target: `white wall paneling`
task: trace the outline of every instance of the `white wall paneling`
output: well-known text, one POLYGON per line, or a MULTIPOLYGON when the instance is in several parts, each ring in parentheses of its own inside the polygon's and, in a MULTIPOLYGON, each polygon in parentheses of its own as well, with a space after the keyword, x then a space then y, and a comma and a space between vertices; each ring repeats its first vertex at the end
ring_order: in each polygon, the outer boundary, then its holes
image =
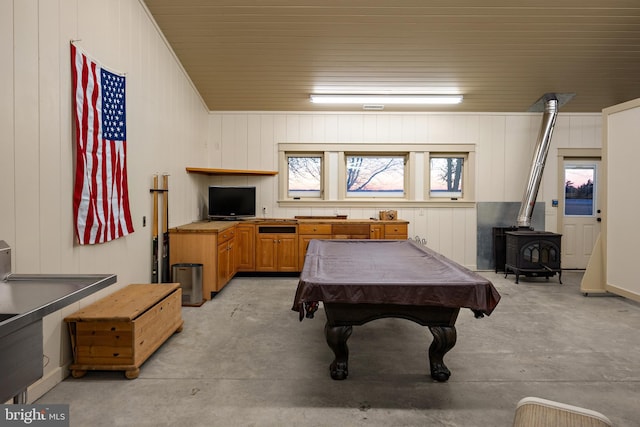
POLYGON ((15 242, 16 238, 15 197, 15 150, 14 137, 15 133, 14 86, 14 24, 13 20, 14 10, 14 2, 3 0, 0 4, 0 50, 3 54, 3 59, 0 63, 0 107, 0 126, 2 133, 0 140, 0 233, 0 239, 10 242, 15 242))
POLYGON ((640 196, 637 190, 635 171, 640 155, 640 146, 637 141, 640 130, 640 99, 637 99, 603 110, 604 130, 603 165, 606 191, 605 195, 604 222, 603 226, 604 260, 606 283, 606 290, 621 295, 640 301, 640 288, 635 267, 638 256, 637 247, 640 240, 640 229, 636 226, 640 204, 640 196))
MULTIPOLYGON (((361 143, 465 143, 476 144, 476 201, 521 201, 542 117, 541 113, 446 114, 442 113, 377 113, 225 112, 212 112, 209 116, 210 166, 229 165, 234 168, 278 170, 277 147, 278 143, 327 143, 338 144, 361 143), (245 154, 253 152, 262 153, 259 157, 245 154)), ((405 208, 399 209, 399 216, 410 221, 409 235, 427 238, 430 246, 466 266, 474 268, 476 261, 476 208, 405 208)), ((336 213, 346 214, 351 218, 376 217, 378 210, 394 208, 387 204, 374 208, 339 207, 279 208, 277 201, 277 180, 286 178, 279 175, 275 177, 249 178, 247 182, 253 182, 261 188, 268 187, 269 191, 260 192, 259 206, 266 206, 271 217, 287 217, 295 215, 332 215, 336 213)), ((560 112, 553 138, 553 149, 578 145, 583 137, 587 146, 600 145, 597 132, 601 127, 601 114, 565 114, 560 112)), ((551 164, 546 166, 538 200, 543 200, 551 207, 551 199, 557 198, 557 173, 551 164)), ((337 153, 329 156, 331 168, 330 189, 335 188, 337 165, 337 153)), ((547 212, 547 224, 555 228, 555 209, 547 212)), ((206 182, 224 182, 225 178, 211 177, 206 182)), ((337 194, 326 194, 327 200, 336 200, 337 194)), ((554 162, 555 153, 549 153, 549 160, 554 162)))
POLYGON ((40 209, 39 188, 41 168, 45 165, 41 164, 39 141, 39 92, 40 88, 38 71, 38 1, 28 0, 21 2, 14 2, 14 15, 21 25, 14 25, 14 43, 22 48, 14 50, 14 141, 19 142, 14 144, 15 166, 14 177, 15 181, 15 210, 21 214, 14 217, 16 241, 8 243, 32 248, 15 259, 14 267, 19 270, 30 268, 40 269, 40 248, 41 236, 39 231, 42 226, 39 214, 40 209))
MULTIPOLYGON (((152 212, 150 190, 152 174, 170 173, 170 227, 191 221, 199 216, 198 205, 199 190, 202 184, 185 173, 185 166, 196 164, 206 157, 210 135, 208 111, 140 0, 121 0, 112 2, 67 0, 52 1, 22 0, 0 2, 0 48, 4 57, 0 67, 0 125, 3 130, 0 159, 0 237, 12 247, 13 271, 17 273, 114 273, 118 275, 118 284, 65 310, 66 315, 125 284, 150 282, 151 226, 142 227, 143 216, 150 225, 152 212), (127 159, 130 202, 135 232, 128 236, 102 245, 77 246, 73 232, 72 196, 75 164, 71 97, 70 40, 78 40, 78 46, 104 65, 127 74, 127 159)), ((70 363, 70 355, 61 350, 61 342, 67 335, 61 312, 45 317, 45 354, 49 359, 44 378, 30 390, 30 400, 34 399, 64 377, 64 365, 70 363)), ((240 117, 239 133, 246 132, 246 118, 240 117)), ((237 161, 244 165, 246 158, 237 161)))

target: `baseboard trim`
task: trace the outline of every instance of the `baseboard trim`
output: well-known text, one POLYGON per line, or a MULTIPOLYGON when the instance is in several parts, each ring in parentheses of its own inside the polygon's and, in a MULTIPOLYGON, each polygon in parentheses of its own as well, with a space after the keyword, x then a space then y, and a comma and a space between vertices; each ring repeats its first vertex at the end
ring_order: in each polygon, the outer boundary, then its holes
POLYGON ((30 386, 27 391, 27 403, 33 403, 61 382, 68 376, 70 375, 70 363, 52 370, 46 374, 39 380, 30 386))

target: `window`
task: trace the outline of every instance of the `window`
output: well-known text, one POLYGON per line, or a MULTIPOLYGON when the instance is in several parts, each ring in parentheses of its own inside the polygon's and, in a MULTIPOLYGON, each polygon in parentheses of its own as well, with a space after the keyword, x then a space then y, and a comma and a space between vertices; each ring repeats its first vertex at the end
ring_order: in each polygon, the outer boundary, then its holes
POLYGON ((375 156, 360 154, 345 155, 346 165, 346 191, 347 197, 405 197, 405 156, 391 155, 377 155, 375 156))
POLYGON ((475 144, 362 143, 282 143, 278 145, 279 176, 278 183, 278 202, 281 207, 329 208, 335 210, 340 206, 382 208, 386 205, 397 207, 407 206, 470 207, 475 206, 475 144))
POLYGON ((462 197, 463 191, 463 172, 464 158, 457 156, 448 156, 432 155, 430 159, 430 178, 429 195, 436 198, 440 197, 455 198, 462 197))
POLYGON ((594 216, 595 209, 594 208, 594 183, 596 180, 596 164, 575 163, 577 164, 567 164, 565 167, 565 204, 564 202, 565 210, 564 214, 568 216, 594 216))
POLYGON ((321 197, 322 191, 322 155, 287 155, 288 172, 287 174, 288 180, 287 190, 289 198, 313 197, 317 198, 321 197))

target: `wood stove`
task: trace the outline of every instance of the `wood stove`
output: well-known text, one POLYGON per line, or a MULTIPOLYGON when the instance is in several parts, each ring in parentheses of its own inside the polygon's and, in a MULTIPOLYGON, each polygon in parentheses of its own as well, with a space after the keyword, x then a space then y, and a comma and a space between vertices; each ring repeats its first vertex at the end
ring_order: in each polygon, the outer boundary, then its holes
POLYGON ((529 277, 544 277, 548 278, 558 273, 561 284, 561 234, 543 231, 534 231, 531 227, 531 219, 542 177, 543 172, 558 111, 558 97, 553 93, 544 94, 535 105, 544 105, 544 112, 541 127, 534 152, 529 178, 524 193, 517 220, 518 231, 505 231, 506 243, 505 277, 511 272, 516 274, 516 284, 520 282, 518 277, 522 274, 529 277))
POLYGON ((561 278, 562 273, 561 266, 561 239, 562 235, 550 232, 526 229, 515 231, 506 231, 506 251, 505 278, 510 273, 514 273, 516 276, 515 284, 519 283, 519 276, 522 274, 528 277, 545 277, 547 280, 558 272, 559 278, 559 282, 562 283, 561 278))

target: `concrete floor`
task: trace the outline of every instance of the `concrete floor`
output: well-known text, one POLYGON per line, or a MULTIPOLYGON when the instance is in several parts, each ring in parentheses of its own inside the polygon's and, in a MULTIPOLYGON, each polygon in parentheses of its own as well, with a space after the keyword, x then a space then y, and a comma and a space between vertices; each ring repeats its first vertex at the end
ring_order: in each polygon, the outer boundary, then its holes
POLYGON ((348 342, 350 350, 349 378, 343 382, 330 380, 328 366, 334 356, 323 339, 324 315, 321 309, 314 319, 301 321, 291 309, 297 278, 236 277, 215 299, 198 308, 183 307, 184 331, 173 335, 142 367, 139 379, 127 380, 121 372, 90 372, 82 379, 68 378, 34 403, 70 403, 70 426, 484 426, 511 426, 517 401, 526 396, 537 396, 603 412, 617 426, 639 426, 640 413, 640 304, 617 296, 584 297, 579 290, 581 272, 564 272, 562 286, 556 278, 514 281, 514 277, 484 272, 503 296, 492 316, 475 320, 470 310, 462 309, 457 323, 458 343, 444 358, 453 375, 447 383, 432 382, 429 374, 427 349, 432 339, 428 329, 406 320, 384 318, 356 328, 348 342))

